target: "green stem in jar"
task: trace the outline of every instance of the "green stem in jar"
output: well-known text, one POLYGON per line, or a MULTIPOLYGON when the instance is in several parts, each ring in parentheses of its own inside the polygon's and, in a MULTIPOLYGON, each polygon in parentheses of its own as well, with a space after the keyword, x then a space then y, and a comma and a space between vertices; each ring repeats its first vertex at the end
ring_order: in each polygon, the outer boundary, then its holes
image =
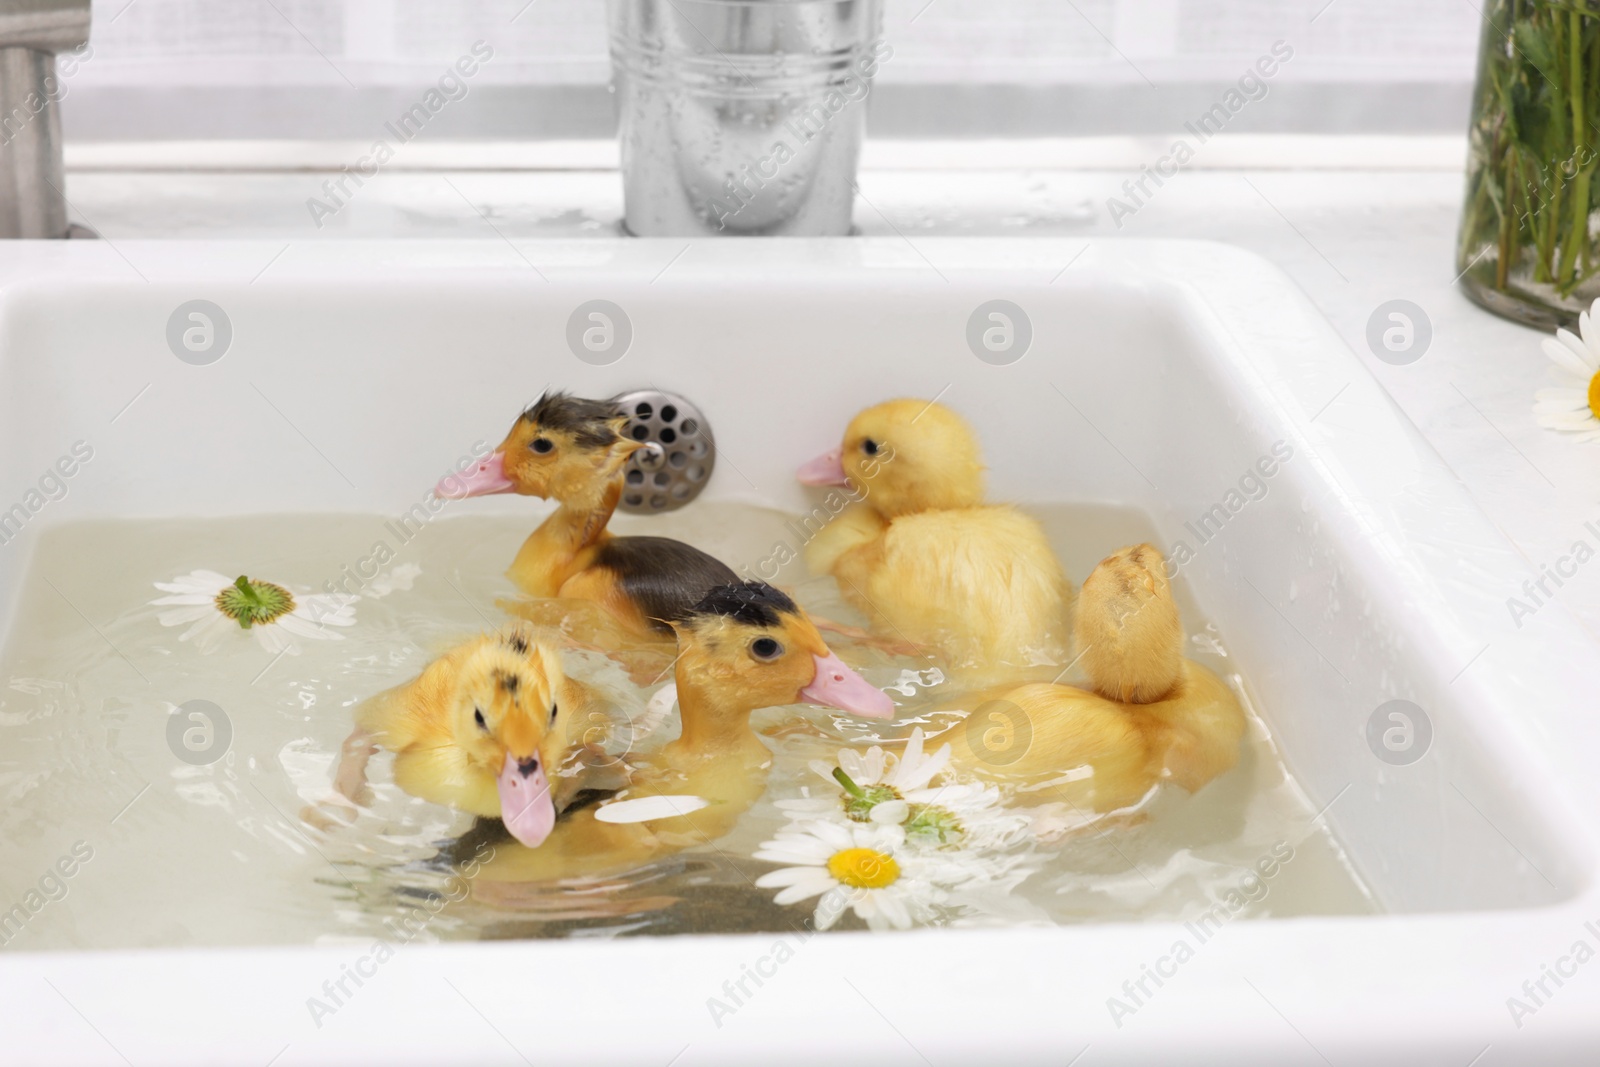
POLYGON ((1506 171, 1507 183, 1504 195, 1505 211, 1510 220, 1508 237, 1501 251, 1501 258, 1496 267, 1496 287, 1502 290, 1506 287, 1510 265, 1519 259, 1523 220, 1531 222, 1534 209, 1527 180, 1523 178, 1521 154, 1513 145, 1508 150, 1506 156, 1506 171), (1522 214, 1518 214, 1516 205, 1519 194, 1523 205, 1522 214))
POLYGON ((1583 90, 1582 16, 1574 11, 1568 13, 1568 95, 1572 118, 1572 134, 1573 152, 1571 164, 1577 170, 1572 198, 1569 230, 1562 244, 1557 279, 1563 287, 1570 286, 1578 249, 1587 242, 1589 190, 1591 171, 1587 159, 1585 101, 1583 90))

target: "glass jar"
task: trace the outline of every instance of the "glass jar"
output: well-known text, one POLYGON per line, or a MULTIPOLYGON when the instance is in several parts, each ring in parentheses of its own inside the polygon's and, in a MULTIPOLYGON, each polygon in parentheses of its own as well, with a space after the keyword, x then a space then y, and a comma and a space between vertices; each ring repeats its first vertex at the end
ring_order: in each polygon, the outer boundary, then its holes
POLYGON ((1596 171, 1600 156, 1600 0, 1487 0, 1469 140, 1468 182, 1458 245, 1457 267, 1464 292, 1478 304, 1502 316, 1544 328, 1575 324, 1578 316, 1600 293, 1600 251, 1596 237, 1600 192, 1596 171))

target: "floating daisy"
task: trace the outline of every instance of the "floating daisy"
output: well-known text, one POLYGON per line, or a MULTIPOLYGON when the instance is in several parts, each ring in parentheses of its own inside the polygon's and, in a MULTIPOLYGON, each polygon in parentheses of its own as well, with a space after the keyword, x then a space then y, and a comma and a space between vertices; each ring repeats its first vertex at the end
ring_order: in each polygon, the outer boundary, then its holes
POLYGON ((812 769, 836 788, 829 795, 778 801, 791 822, 754 854, 757 859, 793 865, 762 875, 756 886, 781 889, 774 902, 782 906, 817 897, 815 927, 827 930, 849 909, 874 929, 903 929, 937 919, 1018 918, 1018 909, 1005 906, 1010 893, 1035 870, 1030 819, 1004 809, 998 789, 973 783, 933 782, 946 772, 951 756, 949 744, 927 754, 921 729, 916 728, 899 757, 875 745, 864 752, 841 749, 837 766, 814 760, 812 769))
POLYGON ((154 606, 169 608, 158 615, 158 622, 167 627, 188 626, 178 640, 193 641, 202 654, 215 651, 231 633, 253 632, 262 647, 271 653, 299 654, 298 638, 313 640, 342 640, 344 636, 328 628, 352 626, 355 620, 353 602, 360 598, 347 594, 295 594, 283 585, 241 575, 235 579, 208 570, 197 570, 165 583, 154 583, 157 589, 168 594, 149 602, 154 606))
MULTIPOLYGON (((946 897, 945 889, 934 882, 938 864, 930 857, 905 849, 903 829, 876 824, 843 825, 818 819, 788 826, 754 854, 756 858, 791 865, 763 874, 755 883, 759 888, 779 888, 774 900, 780 907, 819 897, 814 918, 816 930, 830 929, 846 911, 852 911, 873 930, 906 929, 936 917, 934 907, 946 897)), ((956 881, 965 881, 968 876, 963 868, 956 881)))
POLYGON ((1574 434, 1577 442, 1600 440, 1600 321, 1600 299, 1579 316, 1580 336, 1559 328, 1556 337, 1543 340, 1542 346, 1545 353, 1569 379, 1569 384, 1539 390, 1535 395, 1534 416, 1539 425, 1562 432, 1574 434))
POLYGON ((840 750, 836 767, 819 760, 809 764, 815 773, 843 790, 839 796, 778 801, 778 806, 798 818, 817 818, 840 812, 849 821, 901 826, 913 846, 948 846, 958 844, 968 848, 997 849, 1019 844, 1029 836, 1030 819, 1005 811, 999 789, 975 783, 933 782, 948 769, 952 751, 947 743, 931 754, 926 752, 924 734, 918 726, 898 757, 875 745, 863 753, 850 748, 840 750))

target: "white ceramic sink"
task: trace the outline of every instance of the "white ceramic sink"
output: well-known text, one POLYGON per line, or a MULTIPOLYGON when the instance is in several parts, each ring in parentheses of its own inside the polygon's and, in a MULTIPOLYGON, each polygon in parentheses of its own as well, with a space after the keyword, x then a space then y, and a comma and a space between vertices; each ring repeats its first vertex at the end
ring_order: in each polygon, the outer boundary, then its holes
POLYGON ((713 1025, 705 1001, 771 948, 772 936, 471 944, 407 948, 332 1026, 314 1027, 304 1002, 350 954, 321 948, 0 954, 5 1062, 262 1063, 943 1063, 1514 1064, 1591 1062, 1600 1042, 1600 963, 1574 957, 1577 941, 1600 951, 1600 895, 1594 884, 1600 721, 1594 713, 1595 644, 1556 603, 1516 627, 1505 605, 1531 574, 1357 360, 1289 281, 1259 258, 1212 243, 864 239, 827 241, 625 241, 333 244, 80 242, 0 245, 0 510, 13 506, 81 439, 95 455, 0 548, 0 636, 14 629, 16 593, 41 529, 82 518, 347 511, 395 516, 414 505, 444 466, 549 384, 594 396, 648 383, 687 394, 712 418, 723 455, 707 494, 801 509, 794 465, 833 443, 850 413, 890 395, 940 396, 970 417, 984 438, 997 499, 1119 502, 1150 514, 1193 594, 1226 638, 1286 755, 1387 914, 1234 923, 1203 944, 1133 1015, 1115 1019, 1107 1004, 1189 933, 1176 923, 814 937, 735 1018, 713 1025), (1380 760, 1368 739, 1369 719, 1394 698, 1424 708, 1433 736, 1425 756, 1405 766, 1380 760), (633 335, 625 356, 579 359, 567 345, 569 316, 597 298, 624 309, 633 335), (1032 323, 1027 354, 979 359, 968 343, 969 318, 988 300, 1013 301, 1032 323), (194 363, 169 347, 168 319, 193 299, 213 302, 231 324, 227 353, 208 365, 204 322, 188 319, 194 363), (1279 446, 1273 476, 1239 486, 1279 446), (241 409, 261 432, 238 433, 241 409))

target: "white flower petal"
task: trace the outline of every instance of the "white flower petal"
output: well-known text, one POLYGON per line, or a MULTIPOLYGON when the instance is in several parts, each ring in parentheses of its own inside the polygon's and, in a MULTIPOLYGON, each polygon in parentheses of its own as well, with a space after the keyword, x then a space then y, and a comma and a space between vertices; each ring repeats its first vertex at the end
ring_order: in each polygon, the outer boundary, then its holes
POLYGON ((270 654, 275 655, 286 652, 293 654, 299 652, 292 639, 279 624, 255 624, 251 629, 260 645, 270 654))
POLYGON ((601 822, 612 823, 640 823, 664 818, 681 817, 708 806, 711 802, 698 796, 682 795, 655 795, 610 802, 602 805, 596 809, 594 817, 601 822))
POLYGON ((882 784, 885 780, 886 757, 884 750, 879 746, 874 745, 863 754, 861 761, 863 776, 859 781, 863 784, 882 784))
POLYGON ((818 821, 809 828, 814 835, 834 851, 840 850, 856 846, 853 827, 848 828, 825 822, 818 821))
POLYGON ((1600 362, 1593 349, 1593 341, 1577 337, 1568 331, 1562 341, 1592 374, 1600 362))
POLYGON ((1552 413, 1538 415, 1538 421, 1543 425, 1560 429, 1585 430, 1600 425, 1591 413, 1585 412, 1568 412, 1564 413, 1552 413))
POLYGON ((810 836, 786 839, 786 835, 780 835, 777 839, 765 842, 755 854, 755 858, 781 863, 794 863, 817 866, 825 864, 830 856, 838 849, 810 836))
POLYGON ((774 903, 780 906, 785 906, 822 895, 837 887, 837 882, 829 875, 811 868, 799 868, 801 872, 811 876, 782 889, 774 898, 774 903))
POLYGON ((870 818, 873 823, 893 825, 903 823, 910 816, 910 806, 904 799, 880 802, 872 807, 870 814, 870 818))
POLYGON ((182 594, 158 598, 149 602, 153 606, 181 605, 196 606, 206 606, 215 610, 215 594, 182 594))
POLYGON ((1535 404, 1532 410, 1535 415, 1559 415, 1574 414, 1592 417, 1592 413, 1588 409, 1587 403, 1575 404, 1568 402, 1542 401, 1535 404))
POLYGON ((998 790, 975 783, 949 783, 938 786, 908 791, 904 795, 909 802, 923 804, 936 804, 955 811, 971 810, 975 811, 999 804, 998 790))
POLYGON ((754 884, 759 888, 785 888, 806 882, 815 881, 818 877, 827 878, 830 884, 834 881, 827 872, 815 867, 787 867, 765 873, 757 878, 754 884))
POLYGON ((167 583, 153 583, 158 590, 175 594, 204 595, 213 597, 223 589, 232 584, 233 580, 212 571, 198 570, 186 575, 180 576, 167 583))
POLYGON ((861 754, 852 749, 841 749, 839 753, 839 767, 853 780, 859 785, 876 784, 876 779, 869 780, 861 754))
POLYGON ((180 608, 159 613, 157 619, 161 626, 168 627, 184 625, 191 622, 220 614, 214 607, 208 604, 180 608))
POLYGON ((849 904, 848 894, 843 888, 838 886, 823 895, 818 904, 814 916, 815 929, 824 931, 832 927, 843 914, 849 904))
POLYGON ((1579 332, 1591 365, 1600 365, 1600 330, 1593 329, 1595 308, 1588 311, 1580 312, 1579 321, 1579 332))
POLYGON ((854 835, 854 846, 870 848, 893 855, 897 853, 905 843, 905 832, 902 826, 896 825, 881 826, 874 824, 858 825, 854 835))
POLYGON ((907 751, 897 772, 894 784, 902 791, 923 788, 948 765, 951 757, 951 749, 948 742, 930 757, 922 754, 922 736, 920 727, 913 731, 912 743, 916 746, 917 758, 915 763, 911 763, 912 747, 908 745, 907 751))
POLYGON ((820 859, 814 859, 809 855, 799 851, 776 848, 764 847, 756 850, 752 855, 756 859, 774 863, 820 867, 826 863, 826 855, 820 859))
POLYGON ((906 781, 917 772, 923 762, 923 734, 920 727, 913 729, 911 736, 899 757, 897 764, 889 777, 889 783, 897 788, 905 788, 906 781))
POLYGON ((237 623, 218 612, 213 612, 197 621, 179 637, 180 641, 193 641, 196 648, 201 654, 208 654, 216 650, 231 632, 238 629, 237 623))
POLYGON ((892 888, 874 892, 873 895, 881 913, 893 928, 904 930, 910 928, 912 921, 911 915, 902 896, 893 892, 892 888))
POLYGON ((1547 356, 1562 369, 1576 376, 1587 379, 1595 373, 1595 368, 1589 365, 1586 347, 1583 342, 1564 329, 1558 331, 1556 339, 1545 338, 1540 345, 1547 356))

